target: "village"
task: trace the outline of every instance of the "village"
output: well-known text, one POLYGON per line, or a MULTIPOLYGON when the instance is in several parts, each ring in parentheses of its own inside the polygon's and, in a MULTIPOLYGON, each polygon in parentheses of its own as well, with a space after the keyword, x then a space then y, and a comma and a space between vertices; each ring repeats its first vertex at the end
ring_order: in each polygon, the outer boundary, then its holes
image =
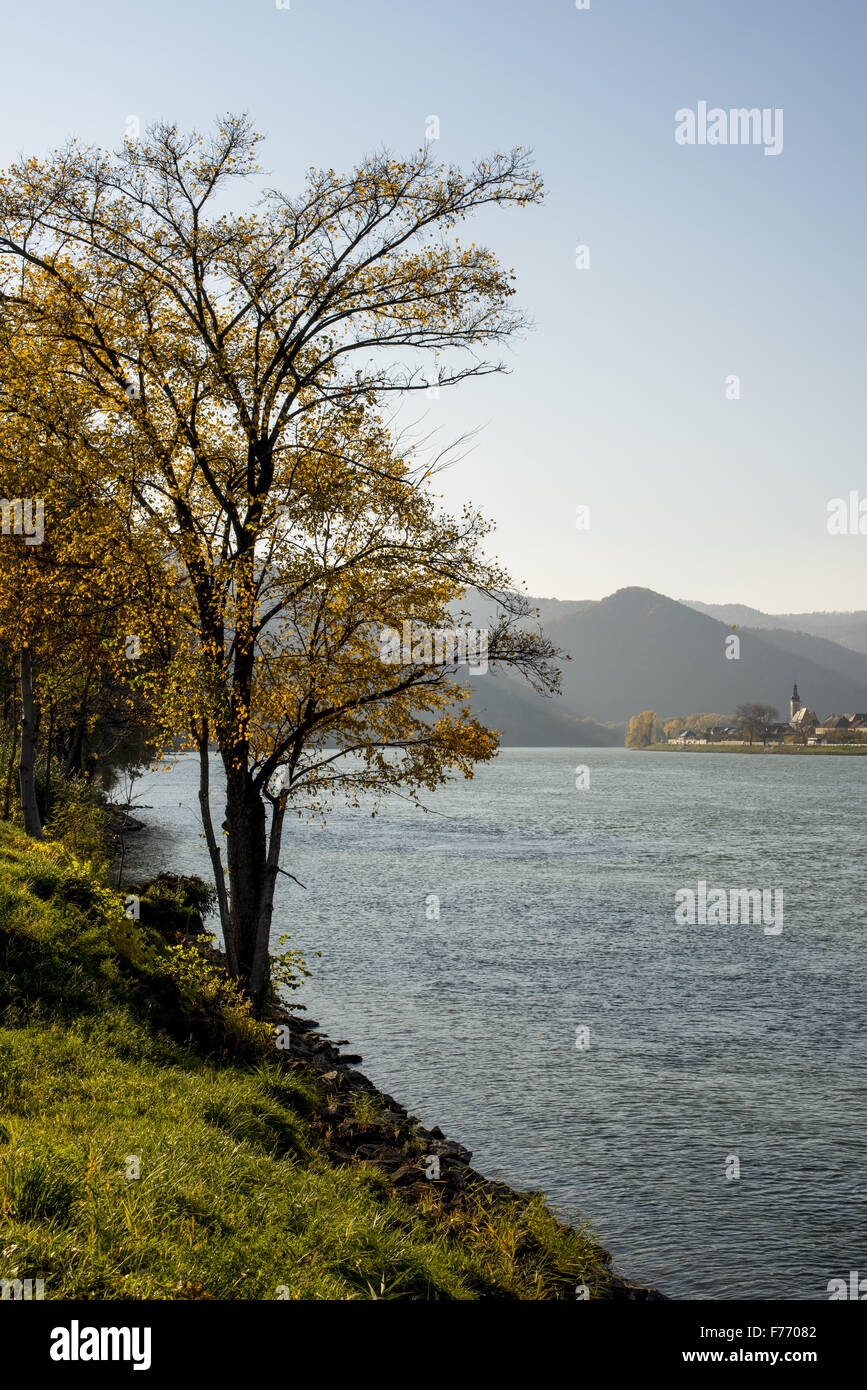
POLYGON ((789 721, 783 723, 772 717, 775 713, 769 706, 741 706, 729 722, 708 723, 708 716, 699 715, 665 724, 666 742, 680 746, 728 743, 748 744, 793 743, 816 747, 827 743, 856 745, 867 742, 867 712, 830 713, 823 719, 801 701, 796 682, 790 701, 789 721), (673 729, 671 724, 683 724, 681 729, 673 729))

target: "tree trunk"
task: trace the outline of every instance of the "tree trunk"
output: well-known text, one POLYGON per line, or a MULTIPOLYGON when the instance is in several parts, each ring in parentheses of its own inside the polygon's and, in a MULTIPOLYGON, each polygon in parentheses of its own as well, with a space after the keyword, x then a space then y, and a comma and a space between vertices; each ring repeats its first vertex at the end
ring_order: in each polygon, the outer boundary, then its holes
POLYGON ((276 878, 279 871, 279 862, 285 806, 285 798, 279 798, 272 806, 272 816, 265 870, 265 877, 259 905, 259 919, 257 927, 257 941, 250 984, 251 993, 260 1005, 270 984, 270 939, 276 878))
POLYGON ((234 979, 238 976, 238 964, 222 857, 214 830, 210 802, 210 754, 208 722, 203 721, 201 731, 196 731, 200 759, 199 800, 202 820, 213 871, 220 918, 229 972, 234 979))
POLYGON ((38 840, 43 840, 42 826, 36 797, 35 774, 36 710, 33 693, 32 652, 29 647, 23 647, 20 654, 20 687, 22 708, 21 731, 21 747, 19 765, 19 781, 22 811, 25 833, 38 840))
POLYGON ((4 791, 3 819, 10 819, 12 808, 12 792, 14 768, 18 758, 18 743, 20 727, 20 723, 17 717, 16 702, 13 698, 11 702, 11 710, 10 725, 12 732, 12 741, 10 755, 7 767, 4 791))
POLYGON ((266 808, 248 773, 227 774, 226 819, 229 892, 220 892, 219 883, 222 878, 219 856, 212 853, 215 875, 219 873, 218 894, 231 973, 239 979, 258 1009, 265 1002, 270 982, 270 940, 274 898, 285 814, 285 797, 273 800, 270 830, 266 827, 266 808))
POLYGON ((44 794, 44 802, 47 816, 51 816, 52 772, 52 759, 54 736, 55 712, 55 704, 51 702, 49 712, 49 722, 46 749, 46 760, 44 794))
POLYGON ((261 940, 263 925, 266 933, 270 924, 270 905, 267 912, 267 926, 263 913, 269 882, 272 898, 274 877, 269 872, 265 808, 248 771, 227 770, 226 805, 227 854, 229 885, 229 929, 232 935, 237 964, 238 976, 258 1007, 262 1002, 267 982, 267 939, 261 940))

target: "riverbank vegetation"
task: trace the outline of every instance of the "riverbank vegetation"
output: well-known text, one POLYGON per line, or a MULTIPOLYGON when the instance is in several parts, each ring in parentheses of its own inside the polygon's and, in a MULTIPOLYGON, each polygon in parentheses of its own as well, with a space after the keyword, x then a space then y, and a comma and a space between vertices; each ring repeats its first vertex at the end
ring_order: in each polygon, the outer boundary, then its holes
POLYGON ((728 741, 719 743, 705 743, 683 744, 667 742, 656 742, 641 746, 644 751, 680 753, 720 752, 736 754, 773 755, 844 755, 867 755, 867 743, 855 744, 826 744, 810 746, 795 741, 783 743, 753 744, 728 741))
POLYGON ((814 738, 815 730, 809 726, 795 727, 779 722, 776 708, 766 704, 750 702, 738 706, 733 716, 713 714, 694 714, 684 718, 660 719, 654 710, 644 711, 630 720, 625 739, 626 747, 643 750, 811 753, 867 753, 867 732, 864 728, 820 730, 821 738, 814 738))
POLYGON ((39 845, 11 826, 0 829, 0 1279, 43 1280, 45 1299, 568 1299, 612 1296, 607 1254, 589 1234, 558 1223, 539 1195, 523 1196, 471 1178, 456 1197, 446 1183, 426 1182, 424 1156, 430 1141, 371 1089, 340 1092, 336 1072, 295 1061, 275 1047, 275 1024, 257 1016, 220 959, 195 932, 196 902, 167 886, 142 898, 140 920, 126 917, 123 899, 59 841, 39 845), (361 1141, 382 1139, 383 1128, 402 1146, 404 1169, 416 1169, 422 1199, 411 1201, 361 1141))

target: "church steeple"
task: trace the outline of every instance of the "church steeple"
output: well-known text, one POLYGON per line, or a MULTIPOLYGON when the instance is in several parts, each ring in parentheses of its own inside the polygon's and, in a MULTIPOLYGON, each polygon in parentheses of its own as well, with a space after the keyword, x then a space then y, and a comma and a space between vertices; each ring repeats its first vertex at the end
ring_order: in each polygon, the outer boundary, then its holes
POLYGON ((793 692, 790 704, 790 721, 793 720, 796 714, 802 707, 798 691, 797 684, 795 681, 793 688, 793 692))

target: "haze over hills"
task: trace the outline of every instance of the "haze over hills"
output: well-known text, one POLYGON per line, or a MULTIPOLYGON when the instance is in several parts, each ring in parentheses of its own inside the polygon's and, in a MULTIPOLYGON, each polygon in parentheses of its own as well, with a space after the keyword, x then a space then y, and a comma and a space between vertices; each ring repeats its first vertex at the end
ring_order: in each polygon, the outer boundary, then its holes
MULTIPOLYGON (((752 699, 773 705, 785 719, 794 680, 798 682, 801 698, 822 718, 833 712, 867 711, 867 654, 824 637, 778 627, 763 630, 738 624, 740 659, 726 659, 726 640, 732 633, 732 624, 648 589, 631 587, 597 601, 529 600, 539 611, 545 633, 571 660, 562 664, 562 697, 546 700, 514 680, 491 674, 475 678, 474 706, 485 720, 504 731, 503 744, 532 746, 535 741, 564 746, 622 741, 624 721, 642 709, 653 708, 662 718, 704 711, 731 715, 738 704, 752 699), (597 722, 582 726, 581 719, 597 722), (621 725, 608 731, 604 725, 621 725)), ((475 620, 481 627, 490 614, 475 606, 475 620)), ((861 615, 808 615, 858 620, 861 615)))
POLYGON ((867 655, 867 611, 769 614, 742 604, 708 604, 681 599, 681 603, 725 623, 759 629, 786 629, 825 638, 867 655))
POLYGON ((616 746, 623 743, 624 730, 622 726, 613 728, 573 711, 570 702, 563 697, 543 698, 523 681, 513 676, 491 670, 482 677, 469 677, 476 691, 472 701, 473 710, 486 726, 501 730, 503 746, 536 747, 567 746, 616 746))

